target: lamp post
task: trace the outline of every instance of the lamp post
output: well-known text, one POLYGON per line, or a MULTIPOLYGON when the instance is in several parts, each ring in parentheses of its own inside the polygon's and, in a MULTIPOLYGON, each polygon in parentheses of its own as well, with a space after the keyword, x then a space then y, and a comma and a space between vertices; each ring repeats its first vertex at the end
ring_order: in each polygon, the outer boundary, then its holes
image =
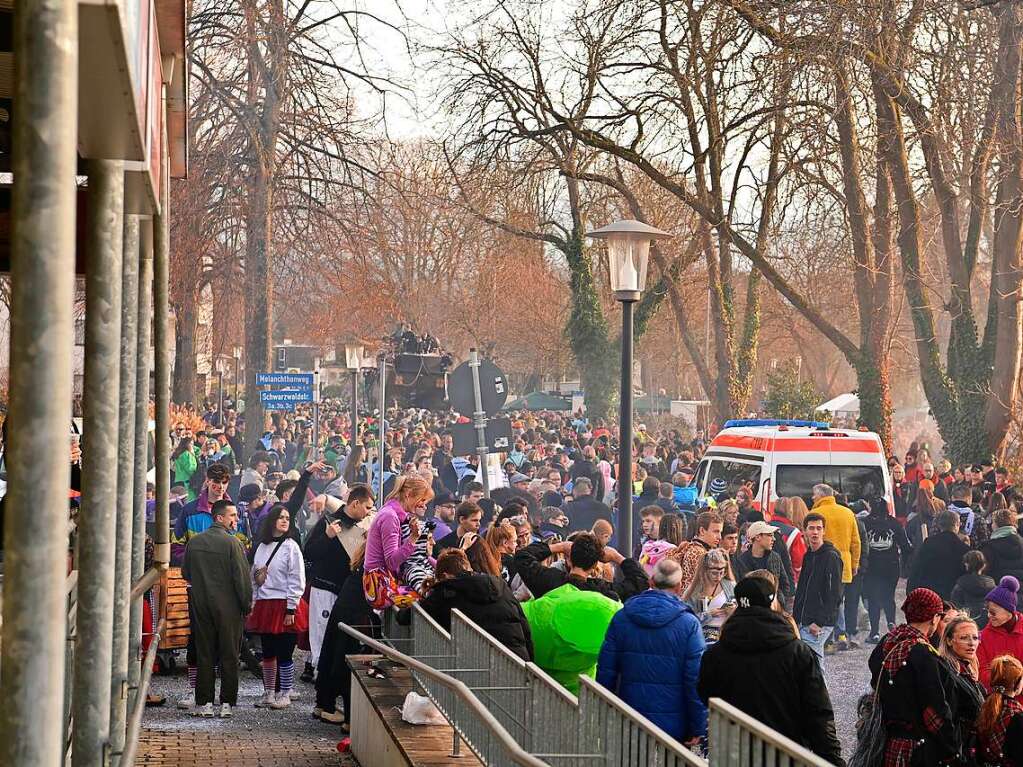
POLYGON ((352 424, 351 429, 351 439, 353 446, 358 432, 358 385, 362 359, 364 354, 364 346, 355 340, 345 343, 346 365, 352 372, 351 415, 352 424))
POLYGON ((635 220, 622 220, 588 233, 588 237, 606 240, 608 253, 610 283, 615 299, 622 304, 621 373, 618 492, 618 525, 622 551, 625 556, 631 556, 633 544, 632 494, 632 431, 633 409, 632 373, 633 359, 633 317, 634 303, 638 301, 645 286, 650 244, 651 240, 669 238, 670 234, 635 220))

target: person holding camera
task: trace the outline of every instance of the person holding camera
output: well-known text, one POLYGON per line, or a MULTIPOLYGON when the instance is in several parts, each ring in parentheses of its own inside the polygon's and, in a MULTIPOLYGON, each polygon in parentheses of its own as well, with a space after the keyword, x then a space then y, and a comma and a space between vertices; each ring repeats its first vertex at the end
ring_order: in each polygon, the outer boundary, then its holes
POLYGON ((310 587, 309 598, 309 628, 310 658, 301 677, 303 681, 312 682, 313 670, 317 665, 330 612, 344 582, 350 576, 352 556, 365 541, 366 529, 358 524, 373 512, 374 500, 370 488, 362 483, 350 487, 346 504, 331 496, 324 496, 324 512, 312 529, 305 544, 304 551, 310 587))

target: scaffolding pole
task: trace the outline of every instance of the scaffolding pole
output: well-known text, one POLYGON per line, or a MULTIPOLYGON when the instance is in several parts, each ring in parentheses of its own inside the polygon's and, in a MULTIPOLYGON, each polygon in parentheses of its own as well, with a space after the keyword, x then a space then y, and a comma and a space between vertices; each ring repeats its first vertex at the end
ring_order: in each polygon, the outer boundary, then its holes
POLYGON ((112 660, 115 555, 118 464, 119 410, 120 398, 121 310, 124 178, 122 162, 103 159, 88 162, 88 193, 83 423, 82 501, 78 543, 79 566, 77 631, 74 670, 72 707, 74 720, 72 762, 74 767, 102 767, 108 760, 110 718, 110 679, 112 660))
MULTIPOLYGON (((136 583, 143 575, 146 528, 146 495, 147 491, 150 387, 152 311, 153 254, 151 220, 139 219, 139 247, 140 253, 138 287, 135 421, 131 582, 136 583)), ((141 652, 142 603, 138 600, 131 600, 130 607, 128 681, 128 695, 127 710, 133 710, 141 675, 139 660, 141 652)))
POLYGON ((71 415, 75 240, 75 195, 78 70, 78 21, 76 0, 19 0, 15 9, 13 31, 14 91, 12 168, 15 180, 12 195, 9 419, 5 460, 8 472, 2 650, 0 681, 0 764, 56 767, 62 763, 65 741, 63 717, 65 672, 67 547, 69 463, 62 459, 47 471, 40 471, 40 456, 67 455, 71 415))
POLYGON ((135 401, 137 355, 138 297, 139 257, 139 221, 137 216, 129 215, 124 218, 120 375, 120 416, 118 432, 118 457, 115 567, 110 722, 111 765, 117 767, 124 745, 127 711, 130 612, 129 595, 131 589, 134 497, 135 401))
MULTIPOLYGON (((153 220, 154 359, 155 375, 155 456, 156 478, 156 514, 154 536, 155 564, 168 565, 170 560, 169 524, 170 456, 170 422, 169 304, 168 287, 169 279, 169 171, 167 148, 166 125, 165 120, 161 154, 160 210, 153 220)), ((162 103, 166 105, 166 86, 162 103)))

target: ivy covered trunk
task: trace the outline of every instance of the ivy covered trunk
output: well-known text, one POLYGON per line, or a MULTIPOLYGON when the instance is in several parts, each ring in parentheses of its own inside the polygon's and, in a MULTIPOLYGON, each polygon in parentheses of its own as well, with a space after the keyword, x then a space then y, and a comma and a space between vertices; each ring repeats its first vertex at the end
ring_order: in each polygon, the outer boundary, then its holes
POLYGON ((886 354, 877 357, 865 353, 857 361, 855 367, 857 378, 857 390, 860 406, 860 420, 864 426, 879 435, 884 449, 888 455, 893 455, 892 414, 890 379, 890 357, 886 354))
POLYGON ((619 360, 609 336, 608 323, 603 313, 595 286, 591 264, 584 247, 582 228, 577 225, 573 229, 564 249, 570 271, 571 305, 564 332, 578 367, 587 411, 590 417, 603 418, 610 414, 618 386, 617 376, 619 360))

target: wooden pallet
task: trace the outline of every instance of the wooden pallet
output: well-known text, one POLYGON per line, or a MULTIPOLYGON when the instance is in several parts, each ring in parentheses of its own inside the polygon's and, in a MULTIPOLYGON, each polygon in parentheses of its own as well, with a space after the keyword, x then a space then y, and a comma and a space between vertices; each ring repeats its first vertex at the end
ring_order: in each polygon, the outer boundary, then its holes
POLYGON ((190 628, 188 609, 187 585, 181 574, 180 568, 169 568, 163 575, 157 587, 157 602, 159 606, 159 615, 167 617, 167 623, 159 645, 159 650, 183 649, 187 644, 190 628))

